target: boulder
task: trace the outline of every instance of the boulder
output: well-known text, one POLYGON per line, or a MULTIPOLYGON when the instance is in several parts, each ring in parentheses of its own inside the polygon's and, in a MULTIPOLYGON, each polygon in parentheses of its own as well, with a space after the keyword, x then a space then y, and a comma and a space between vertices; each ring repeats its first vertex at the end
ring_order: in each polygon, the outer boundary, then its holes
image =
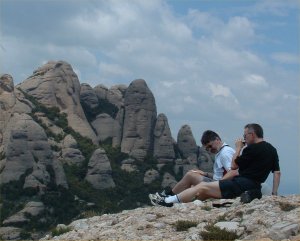
POLYGON ((163 188, 168 187, 169 187, 173 188, 177 183, 176 179, 169 173, 165 173, 163 177, 163 180, 161 185, 163 188))
POLYGON ((137 166, 134 164, 135 160, 130 158, 127 159, 123 161, 122 161, 121 165, 121 169, 128 172, 132 172, 137 170, 137 166))
POLYGON ((75 165, 80 166, 80 164, 82 164, 85 159, 85 158, 82 154, 80 150, 75 148, 66 148, 62 149, 62 154, 60 160, 63 163, 67 163, 69 165, 75 165))
POLYGON ((27 223, 30 221, 30 217, 36 217, 41 214, 42 214, 45 209, 44 205, 42 202, 38 202, 32 201, 30 202, 28 202, 22 210, 3 221, 3 225, 7 226, 14 225, 18 225, 22 224, 27 223))
POLYGON ((99 100, 103 99, 107 99, 107 96, 108 88, 102 84, 100 84, 96 86, 95 85, 94 90, 99 100))
POLYGON ((157 170, 151 169, 147 171, 146 171, 144 175, 144 184, 149 184, 158 179, 159 178, 159 174, 157 170))
POLYGON ((75 165, 79 166, 85 159, 81 152, 78 148, 78 146, 77 142, 72 135, 68 134, 63 140, 62 145, 62 149, 60 158, 59 158, 62 163, 66 163, 69 165, 75 165))
POLYGON ((68 134, 68 136, 67 134, 63 140, 62 144, 62 148, 78 148, 78 146, 77 142, 72 135, 68 134))
POLYGON ((96 149, 98 150, 95 150, 92 156, 89 161, 88 166, 88 171, 85 180, 89 182, 95 189, 103 189, 115 187, 115 184, 112 178, 112 171, 110 163, 108 158, 104 149, 100 148, 96 149))
POLYGON ((129 86, 126 91, 124 101, 125 112, 123 130, 123 134, 121 146, 121 151, 125 153, 129 153, 129 155, 133 155, 137 158, 141 160, 146 156, 148 152, 153 150, 153 131, 156 119, 157 114, 155 100, 153 95, 146 83, 145 80, 139 79, 133 81, 129 86))
POLYGON ((112 104, 120 108, 124 106, 124 99, 127 87, 126 85, 113 85, 107 92, 106 99, 112 104))

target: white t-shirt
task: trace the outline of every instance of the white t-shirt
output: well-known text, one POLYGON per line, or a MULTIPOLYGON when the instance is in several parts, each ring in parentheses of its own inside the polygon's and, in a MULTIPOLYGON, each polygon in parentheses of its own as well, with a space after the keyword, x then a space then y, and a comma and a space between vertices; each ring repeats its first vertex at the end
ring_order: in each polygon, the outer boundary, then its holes
POLYGON ((231 170, 231 166, 232 158, 235 152, 236 151, 225 143, 223 143, 223 144, 220 151, 215 155, 215 161, 213 169, 214 173, 213 178, 215 180, 220 180, 223 176, 224 172, 224 168, 227 172, 230 170, 231 170))

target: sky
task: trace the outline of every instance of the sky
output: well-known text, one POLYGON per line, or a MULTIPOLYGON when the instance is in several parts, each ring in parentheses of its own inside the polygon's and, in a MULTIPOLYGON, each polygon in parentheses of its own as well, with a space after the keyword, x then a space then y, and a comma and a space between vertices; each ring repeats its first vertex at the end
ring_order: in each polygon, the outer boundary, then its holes
MULTIPOLYGON (((265 140, 271 143, 278 151, 282 174, 279 194, 300 194, 299 121, 300 106, 299 83, 300 72, 299 57, 299 0, 293 0, 234 0, 153 0, 149 1, 143 0, 0 0, 0 74, 8 73, 13 76, 15 85, 29 77, 38 67, 51 60, 64 60, 71 64, 81 83, 88 83, 93 87, 101 83, 108 87, 118 84, 128 85, 135 79, 143 78, 155 97, 158 113, 164 113, 167 117, 173 137, 176 141, 179 129, 186 124, 190 126, 198 146, 203 130, 212 129, 219 133, 224 141, 234 147, 235 139, 242 137, 244 125, 248 123, 260 123, 264 129, 265 140)), ((272 174, 267 181, 272 186, 272 174)))

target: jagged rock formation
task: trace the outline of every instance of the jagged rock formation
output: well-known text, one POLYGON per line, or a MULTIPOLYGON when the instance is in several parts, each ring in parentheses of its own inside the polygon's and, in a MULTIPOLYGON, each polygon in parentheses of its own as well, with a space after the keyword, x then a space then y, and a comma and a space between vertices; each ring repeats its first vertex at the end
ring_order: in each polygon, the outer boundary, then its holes
POLYGON ((139 79, 133 81, 129 86, 126 91, 124 101, 125 111, 123 131, 123 135, 122 139, 121 148, 122 152, 127 153, 132 156, 140 160, 147 156, 149 150, 153 150, 153 131, 156 119, 157 114, 155 100, 153 95, 146 84, 145 80, 139 79))
POLYGON ((181 127, 178 133, 177 140, 178 147, 184 159, 191 158, 192 160, 196 160, 197 156, 196 154, 197 152, 197 147, 196 142, 192 133, 190 126, 186 125, 185 125, 181 127))
POLYGON ((17 86, 34 97, 43 104, 48 107, 58 107, 63 112, 67 114, 69 124, 75 131, 79 132, 82 136, 86 136, 96 142, 96 138, 95 134, 88 123, 80 103, 80 84, 77 76, 70 65, 62 60, 57 62, 49 62, 36 70, 33 75, 17 86))
MULTIPOLYGON (((161 187, 174 186, 177 180, 170 174, 175 172, 176 176, 181 175, 190 169, 200 167, 207 171, 211 170, 214 160, 204 150, 198 149, 190 128, 186 125, 181 128, 177 138, 178 143, 172 138, 167 117, 162 113, 157 116, 155 98, 143 79, 134 80, 128 87, 124 85, 115 85, 109 88, 101 84, 93 88, 87 84, 80 84, 76 75, 69 64, 63 61, 49 62, 40 67, 27 79, 15 87, 11 76, 6 74, 0 77, 0 188, 5 191, 4 199, 8 202, 0 203, 1 211, 7 208, 2 224, 6 227, 0 228, 0 237, 3 232, 8 239, 18 239, 20 233, 25 233, 22 224, 29 225, 37 221, 39 225, 53 224, 53 216, 61 213, 60 206, 57 202, 60 198, 64 199, 64 214, 70 214, 69 219, 80 214, 76 205, 80 205, 79 210, 83 212, 82 203, 88 203, 83 197, 75 198, 76 190, 81 194, 85 191, 81 185, 87 185, 85 181, 90 183, 91 192, 106 193, 103 189, 114 188, 118 182, 113 179, 112 171, 125 180, 130 180, 127 188, 136 188, 134 177, 138 178, 139 185, 144 183, 147 188, 160 182, 161 187), (46 219, 40 219, 21 208, 36 205, 30 201, 40 201, 41 206, 45 206, 46 219), (10 209, 12 205, 16 205, 17 209, 10 209), (107 148, 107 154, 101 147, 107 148), (74 213, 69 209, 74 207, 74 213), (114 163, 113 170, 110 162, 114 163), (169 168, 167 172, 163 167, 169 168)), ((141 200, 128 199, 134 207, 142 206, 146 203, 142 196, 144 189, 140 188, 141 192, 137 194, 141 200)), ((123 200, 118 200, 122 207, 126 207, 126 196, 123 200)), ((38 233, 33 233, 28 235, 35 238, 38 233)))
POLYGON ((107 157, 104 149, 100 148, 93 153, 93 154, 88 164, 88 170, 87 174, 85 178, 95 189, 103 189, 108 188, 115 187, 115 184, 112 178, 112 171, 110 163, 108 157, 107 157))
MULTIPOLYGON (((261 200, 256 199, 247 204, 240 203, 239 198, 231 200, 215 200, 203 202, 197 200, 192 203, 182 204, 175 204, 172 208, 160 207, 152 207, 140 208, 133 210, 126 210, 117 214, 106 214, 89 218, 77 220, 67 226, 72 230, 57 237, 46 236, 41 240, 203 240, 203 235, 211 233, 207 229, 207 225, 212 225, 235 233, 238 240, 299 240, 300 236, 300 195, 292 195, 287 197, 277 196, 263 196, 261 200), (194 222, 194 226, 186 229, 186 231, 175 230, 178 225, 178 221, 187 221, 194 222), (214 203, 221 204, 225 202, 231 202, 231 206, 225 205, 220 208, 213 207, 214 203)), ((221 240, 224 236, 223 232, 219 230, 219 234, 214 239, 221 240)))
POLYGON ((167 117, 163 114, 162 113, 158 115, 155 126, 154 131, 154 155, 157 159, 158 163, 162 164, 172 162, 174 161, 175 157, 174 145, 170 129, 168 123, 167 117))

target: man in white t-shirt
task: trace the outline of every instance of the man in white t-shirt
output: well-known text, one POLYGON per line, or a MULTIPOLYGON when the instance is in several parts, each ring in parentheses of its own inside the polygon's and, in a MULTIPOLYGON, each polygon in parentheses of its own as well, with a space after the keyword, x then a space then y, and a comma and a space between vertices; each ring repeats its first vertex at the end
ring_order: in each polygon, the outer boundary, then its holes
MULTIPOLYGON (((154 205, 156 205, 155 198, 165 197, 172 198, 176 199, 176 194, 177 194, 192 186, 194 186, 202 182, 208 182, 217 181, 223 179, 228 179, 232 178, 238 174, 238 170, 231 170, 231 163, 235 150, 222 141, 218 134, 211 130, 207 130, 202 134, 201 142, 205 149, 210 152, 215 154, 215 160, 213 168, 213 173, 205 172, 201 170, 192 170, 188 171, 182 179, 170 190, 165 190, 160 193, 153 194, 149 194, 150 201, 154 205)), ((175 199, 173 203, 177 201, 175 199)))

